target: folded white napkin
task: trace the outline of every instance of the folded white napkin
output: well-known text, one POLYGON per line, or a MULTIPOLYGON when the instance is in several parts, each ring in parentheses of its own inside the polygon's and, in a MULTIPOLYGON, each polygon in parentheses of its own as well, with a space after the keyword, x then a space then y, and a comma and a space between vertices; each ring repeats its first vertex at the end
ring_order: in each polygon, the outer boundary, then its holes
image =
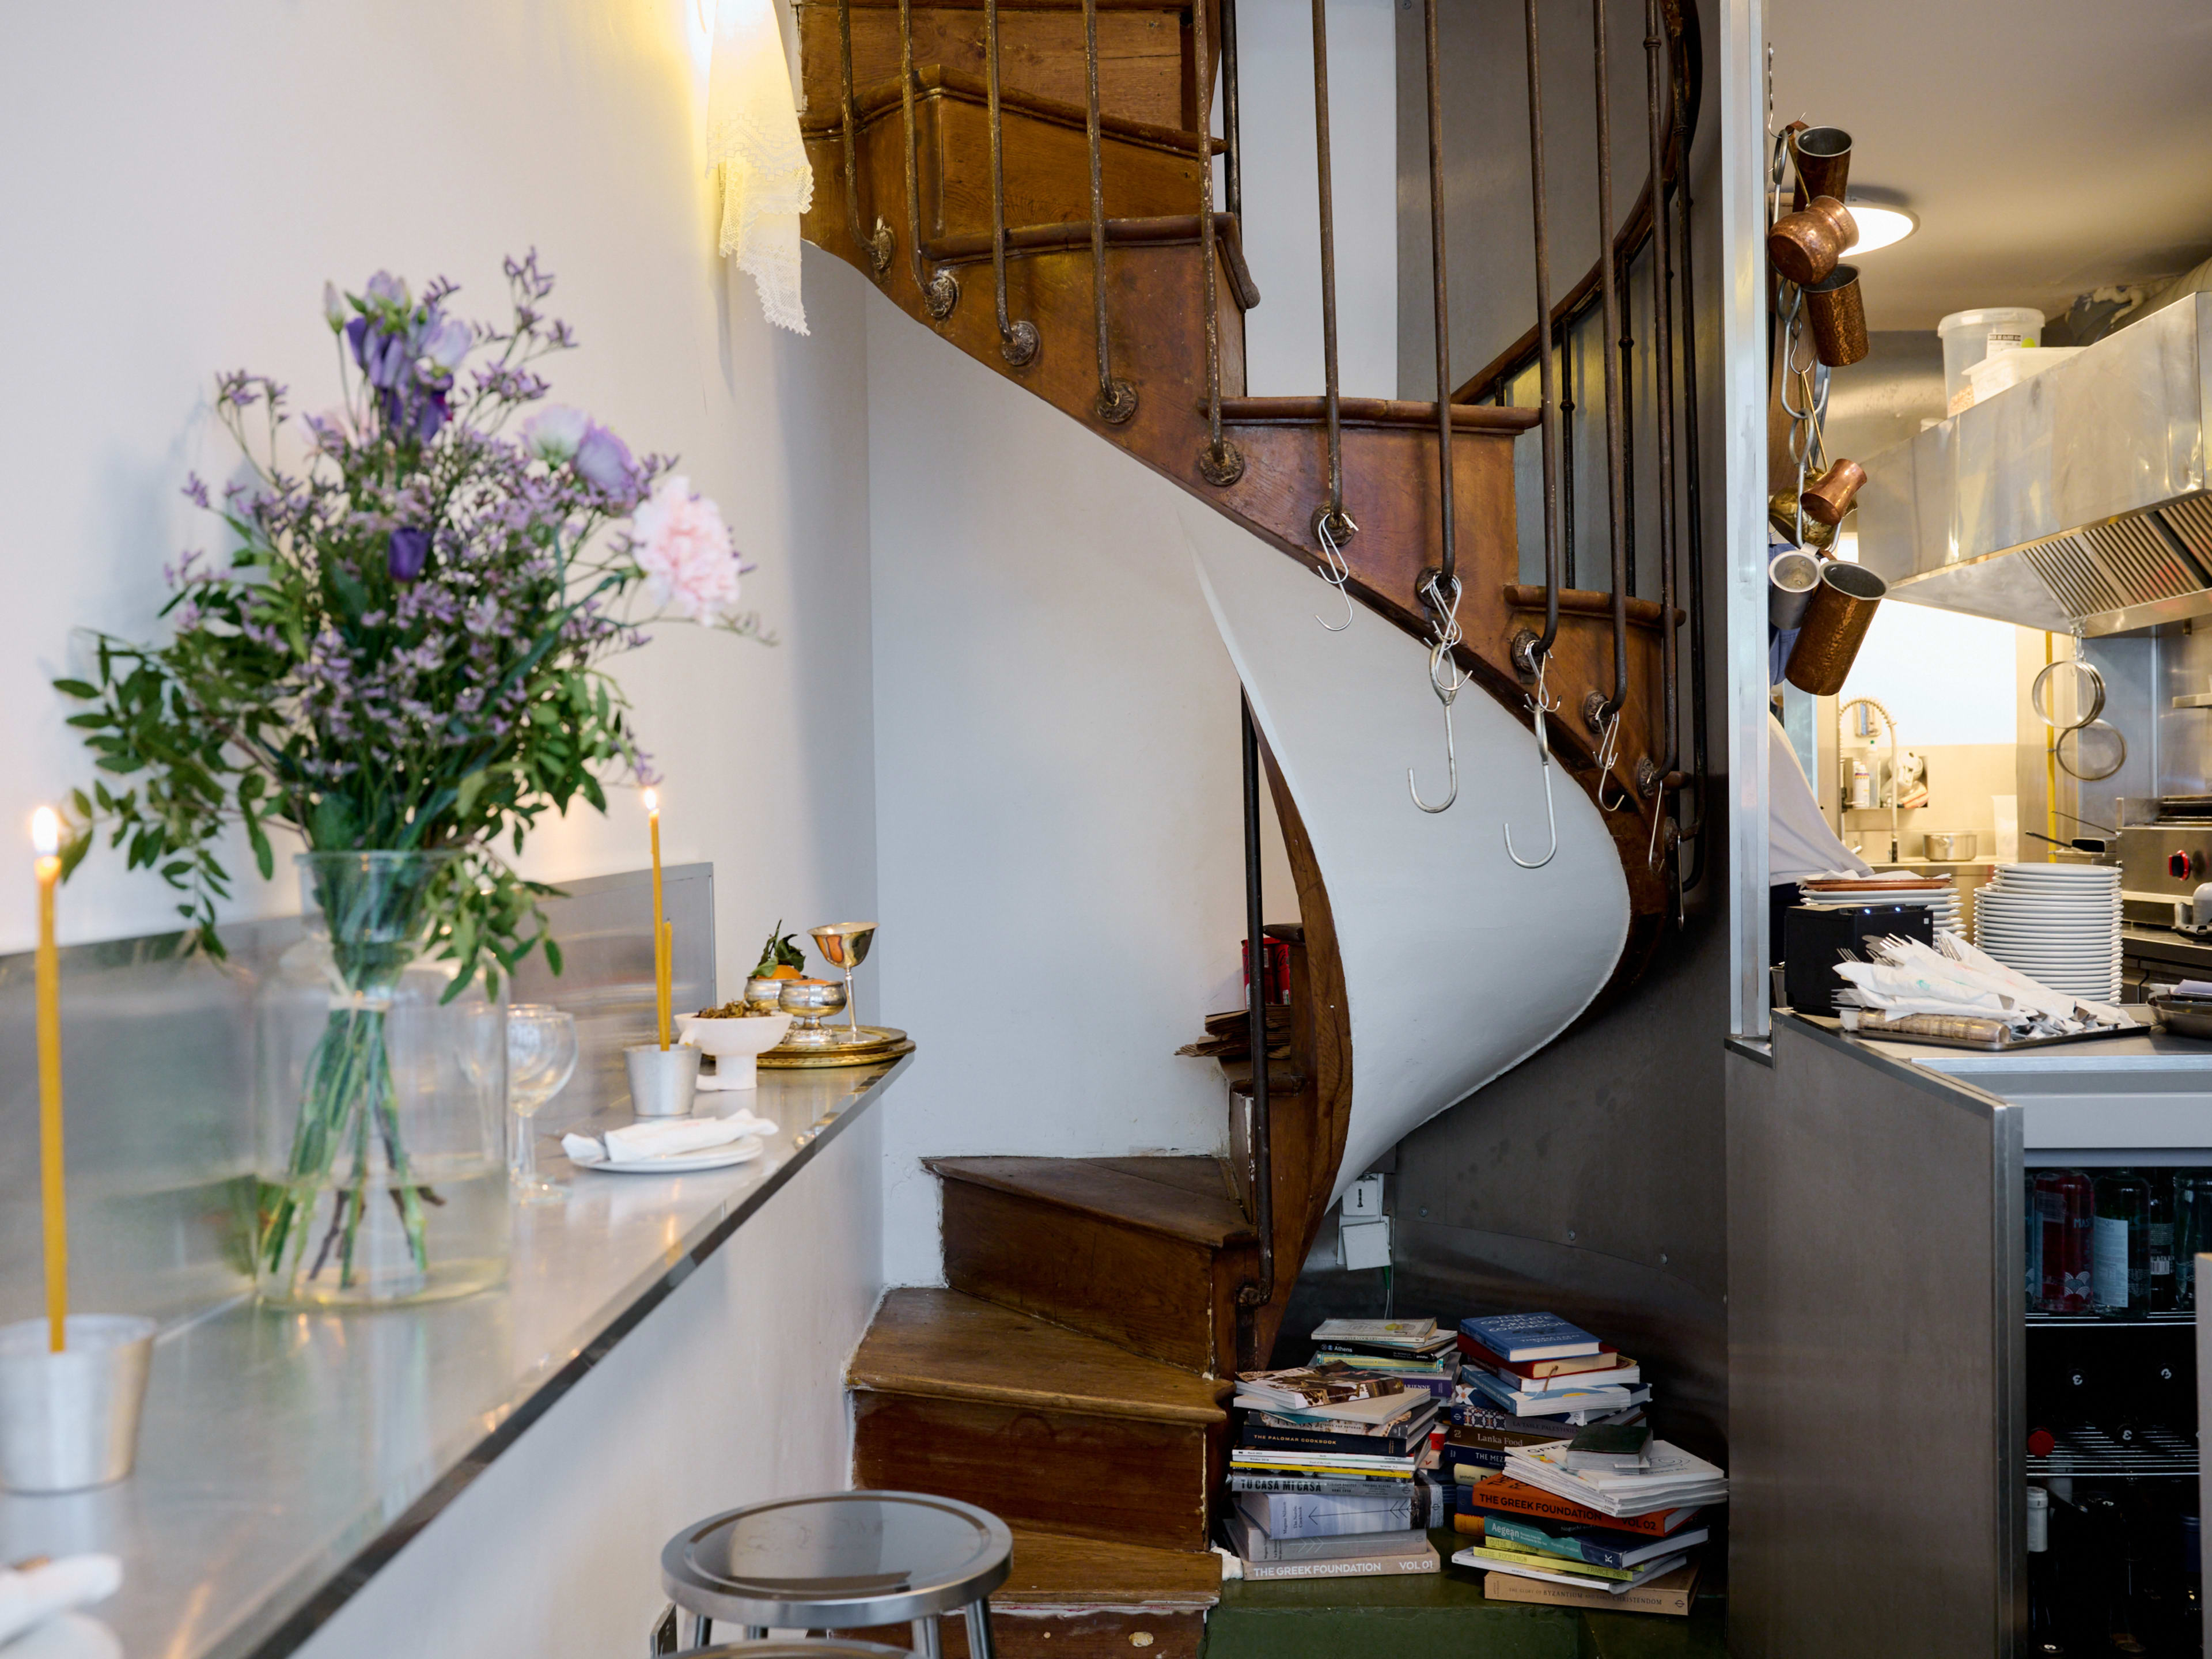
POLYGON ((123 1582, 120 1559, 106 1553, 87 1553, 59 1559, 31 1567, 0 1569, 0 1643, 70 1610, 96 1603, 115 1592, 123 1582))
POLYGON ((711 1149, 750 1136, 770 1137, 778 1133, 775 1124, 742 1110, 728 1117, 645 1120, 594 1136, 571 1133, 562 1137, 562 1148, 574 1164, 631 1165, 660 1158, 711 1149))

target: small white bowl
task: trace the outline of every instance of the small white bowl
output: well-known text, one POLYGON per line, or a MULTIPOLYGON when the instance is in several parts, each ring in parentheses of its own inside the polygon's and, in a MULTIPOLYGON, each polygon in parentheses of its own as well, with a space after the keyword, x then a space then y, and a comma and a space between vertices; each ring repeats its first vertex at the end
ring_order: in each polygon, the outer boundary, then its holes
POLYGON ((684 1040, 716 1060, 713 1075, 701 1074, 696 1086, 701 1091, 750 1090, 757 1086, 757 1055, 779 1044, 793 1021, 789 1013, 729 1018, 687 1014, 676 1017, 684 1040))

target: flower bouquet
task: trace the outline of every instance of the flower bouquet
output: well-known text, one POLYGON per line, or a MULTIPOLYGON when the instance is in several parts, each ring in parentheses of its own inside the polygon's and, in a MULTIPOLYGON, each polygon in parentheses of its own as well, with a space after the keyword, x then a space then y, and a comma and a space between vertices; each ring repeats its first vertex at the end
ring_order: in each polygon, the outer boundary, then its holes
POLYGON ((554 890, 521 878, 506 861, 543 815, 581 799, 604 811, 606 781, 643 779, 650 770, 606 659, 643 642, 641 623, 672 612, 770 643, 754 617, 735 615, 742 567, 719 513, 659 456, 635 457, 610 429, 574 410, 546 404, 542 360, 574 345, 571 331, 541 309, 554 284, 532 256, 506 264, 513 313, 503 325, 467 323, 448 311, 453 285, 434 281, 419 295, 381 272, 359 294, 324 293, 345 394, 341 408, 292 424, 283 386, 243 371, 219 376, 216 409, 246 459, 219 496, 193 477, 185 493, 220 517, 234 546, 220 559, 189 552, 169 571, 165 643, 94 635, 91 677, 55 683, 90 708, 76 716, 101 775, 74 796, 65 868, 73 871, 100 835, 180 892, 179 911, 217 956, 216 905, 230 893, 226 842, 239 830, 264 878, 274 875, 271 825, 298 835, 304 904, 322 920, 306 960, 288 964, 297 1041, 264 1024, 259 1038, 263 1130, 255 1265, 263 1293, 293 1303, 407 1299, 471 1289, 504 1273, 502 977, 534 947, 561 968, 540 903, 554 890))

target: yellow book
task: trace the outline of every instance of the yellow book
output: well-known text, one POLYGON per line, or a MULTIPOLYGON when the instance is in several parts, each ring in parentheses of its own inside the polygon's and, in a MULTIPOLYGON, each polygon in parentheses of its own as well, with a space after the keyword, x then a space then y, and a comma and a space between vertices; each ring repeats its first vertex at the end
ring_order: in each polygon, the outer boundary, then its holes
POLYGON ((1486 1544, 1464 1547, 1459 1553, 1514 1566, 1616 1582, 1630 1580, 1638 1576, 1636 1571, 1606 1568, 1568 1558, 1521 1551, 1497 1545, 1486 1544))

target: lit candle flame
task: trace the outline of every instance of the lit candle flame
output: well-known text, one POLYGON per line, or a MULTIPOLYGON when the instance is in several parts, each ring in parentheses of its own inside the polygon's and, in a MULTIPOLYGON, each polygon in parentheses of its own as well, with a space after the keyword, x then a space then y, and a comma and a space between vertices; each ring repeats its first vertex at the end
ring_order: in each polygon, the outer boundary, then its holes
POLYGON ((648 787, 642 791, 641 798, 643 805, 649 816, 657 815, 659 805, 657 790, 648 787))
POLYGON ((60 821, 58 814, 50 807, 42 805, 35 810, 32 817, 32 837, 36 853, 42 856, 53 856, 58 852, 60 842, 60 821))

